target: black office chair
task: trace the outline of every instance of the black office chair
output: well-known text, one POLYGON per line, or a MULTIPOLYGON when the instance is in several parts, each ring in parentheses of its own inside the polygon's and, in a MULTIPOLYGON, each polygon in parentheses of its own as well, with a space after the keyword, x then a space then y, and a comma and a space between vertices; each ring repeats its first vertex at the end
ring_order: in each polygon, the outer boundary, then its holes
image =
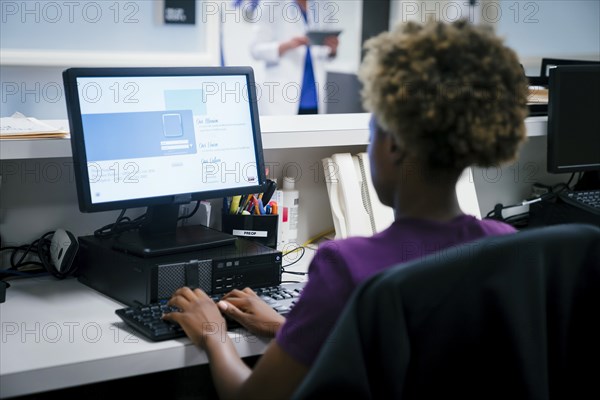
POLYGON ((354 294, 308 375, 295 394, 294 399, 334 398, 423 399, 571 399, 600 398, 600 387, 597 382, 600 371, 600 228, 588 225, 572 224, 533 229, 512 235, 488 238, 452 248, 416 261, 397 266, 378 275, 361 285, 354 294))

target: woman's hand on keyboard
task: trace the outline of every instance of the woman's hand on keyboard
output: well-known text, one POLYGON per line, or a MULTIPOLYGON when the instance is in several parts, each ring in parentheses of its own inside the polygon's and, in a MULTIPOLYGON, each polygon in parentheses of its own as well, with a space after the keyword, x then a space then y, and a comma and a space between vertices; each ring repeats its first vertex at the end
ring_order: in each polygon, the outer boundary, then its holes
POLYGON ((276 333, 285 321, 285 318, 259 297, 254 291, 249 288, 241 290, 234 290, 225 295, 217 304, 220 310, 227 316, 237 321, 253 334, 266 337, 274 337, 276 333))
POLYGON ((178 308, 180 312, 173 312, 164 314, 163 319, 179 324, 194 344, 204 349, 209 345, 209 341, 222 341, 227 335, 227 329, 225 321, 214 302, 206 293, 199 289, 192 290, 186 286, 177 290, 169 300, 168 305, 178 308))

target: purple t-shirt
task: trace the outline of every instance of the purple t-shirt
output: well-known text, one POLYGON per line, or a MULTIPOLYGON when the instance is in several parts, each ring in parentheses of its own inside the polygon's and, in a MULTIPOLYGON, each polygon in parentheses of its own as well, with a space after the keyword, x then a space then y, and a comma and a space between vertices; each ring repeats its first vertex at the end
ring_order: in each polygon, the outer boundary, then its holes
POLYGON ((386 268, 456 245, 472 241, 487 236, 506 234, 516 232, 511 226, 492 220, 479 220, 469 215, 461 215, 448 222, 438 222, 415 219, 402 219, 395 222, 387 229, 371 237, 355 237, 342 240, 327 242, 320 246, 309 267, 309 278, 300 298, 288 316, 286 322, 276 335, 276 341, 283 350, 299 362, 307 366, 312 364, 354 289, 363 281, 386 268))

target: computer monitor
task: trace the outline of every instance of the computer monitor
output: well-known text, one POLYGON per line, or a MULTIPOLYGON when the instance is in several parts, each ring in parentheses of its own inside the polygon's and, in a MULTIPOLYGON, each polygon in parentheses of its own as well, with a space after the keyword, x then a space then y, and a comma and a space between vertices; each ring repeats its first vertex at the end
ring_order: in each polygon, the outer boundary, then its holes
POLYGON ((114 247, 143 256, 159 255, 229 244, 236 240, 233 236, 201 226, 177 227, 180 205, 191 201, 260 192, 266 181, 253 71, 248 67, 195 67, 191 68, 72 68, 63 72, 79 207, 82 212, 94 212, 147 206, 146 217, 140 229, 121 234, 115 241, 114 247))
POLYGON ((365 113, 363 108, 360 94, 362 86, 358 78, 357 74, 353 73, 331 72, 327 72, 327 84, 325 90, 325 105, 327 114, 365 113))
POLYGON ((574 65, 572 66, 558 66, 550 70, 549 91, 547 168, 549 172, 556 173, 595 171, 600 171, 600 105, 600 65, 574 65))
POLYGON ((549 77, 549 71, 554 68, 558 66, 571 65, 600 65, 600 61, 586 60, 564 59, 546 58, 542 58, 541 63, 540 77, 549 77))

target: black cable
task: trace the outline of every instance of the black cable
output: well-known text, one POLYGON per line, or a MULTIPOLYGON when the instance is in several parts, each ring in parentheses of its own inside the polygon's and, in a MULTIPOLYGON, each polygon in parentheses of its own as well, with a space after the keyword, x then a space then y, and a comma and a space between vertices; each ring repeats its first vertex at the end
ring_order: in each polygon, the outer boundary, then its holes
POLYGON ((19 249, 23 246, 6 246, 8 247, 4 247, 0 248, 0 252, 11 250, 14 250, 19 249))
POLYGON ((94 232, 94 236, 101 238, 106 237, 112 236, 113 232, 118 226, 122 221, 130 221, 129 217, 124 217, 124 215, 127 209, 122 209, 119 215, 114 223, 106 225, 95 231, 94 232))
POLYGON ((37 277, 50 275, 43 267, 38 270, 32 271, 17 271, 9 269, 10 270, 4 270, 0 271, 0 280, 5 280, 5 278, 18 277, 37 277))
POLYGON ((293 252, 300 250, 301 252, 300 256, 297 259, 290 263, 286 265, 281 267, 282 274, 283 273, 287 273, 289 274, 302 276, 307 275, 307 272, 287 271, 285 268, 289 267, 295 264, 301 260, 305 254, 306 250, 303 246, 299 246, 285 253, 284 257, 293 252))
MULTIPOLYGON (((15 260, 15 258, 18 253, 23 251, 26 252, 25 257, 29 251, 36 252, 36 242, 33 243, 35 244, 16 246, 9 246, 0 248, 0 252, 12 250, 10 257, 9 255, 10 267, 7 269, 13 269, 17 267, 20 267, 15 260)), ((27 261, 24 265, 35 264, 40 265, 42 264, 34 261, 27 261)), ((35 255, 37 256, 37 252, 35 255)))
POLYGON ((299 259, 304 255, 305 249, 304 247, 299 245, 299 246, 296 247, 291 249, 291 250, 286 251, 284 255, 283 253, 283 257, 284 257, 296 251, 301 250, 302 252, 302 253, 299 259))
POLYGON ((198 210, 200 205, 200 201, 198 200, 196 203, 195 207, 189 215, 179 217, 177 221, 190 218, 194 216, 198 210))
MULTIPOLYGON (((12 269, 16 269, 20 263, 34 247, 32 242, 32 244, 20 246, 17 249, 11 253, 9 261, 10 261, 10 265, 12 269), (23 252, 23 256, 18 260, 20 261, 15 261, 15 258, 19 252, 23 252)), ((37 241, 33 243, 37 243, 37 241)))
POLYGON ((523 206, 523 204, 517 204, 506 206, 503 205, 499 203, 495 205, 494 209, 489 212, 488 213, 485 218, 494 219, 501 221, 504 221, 505 219, 502 215, 502 211, 507 209, 519 207, 523 206))
POLYGON ((39 238, 29 244, 18 246, 11 246, 0 248, 0 252, 11 250, 10 259, 10 268, 0 271, 0 277, 12 276, 16 275, 21 276, 39 276, 47 273, 52 275, 59 279, 62 279, 70 275, 77 268, 72 262, 68 269, 64 271, 58 271, 56 266, 51 263, 50 256, 51 251, 52 237, 56 231, 50 231, 45 233, 39 238), (22 268, 33 265, 39 267, 38 269, 25 271, 22 268), (25 260, 30 255, 37 257, 39 261, 25 260), (19 258, 19 253, 22 253, 19 258))
MULTIPOLYGON (((572 181, 575 175, 575 172, 573 172, 570 177, 566 185, 569 188, 572 181)), ((578 182, 581 177, 581 173, 580 171, 578 180, 578 182)))
POLYGON ((146 214, 140 216, 133 220, 128 217, 124 216, 127 209, 123 209, 114 223, 109 224, 102 227, 94 231, 94 236, 98 238, 108 238, 120 233, 121 233, 139 228, 144 221, 146 214))
POLYGON ((581 170, 578 174, 577 182, 575 183, 574 187, 578 187, 577 186, 582 179, 584 174, 583 170, 582 172, 581 170))
POLYGON ((306 249, 302 246, 299 246, 285 253, 283 256, 284 257, 293 252, 300 250, 301 252, 300 256, 294 261, 289 264, 281 267, 284 268, 285 268, 295 264, 301 260, 305 254, 306 249))
MULTIPOLYGON (((28 245, 22 245, 17 247, 13 252, 10 257, 10 261, 11 269, 17 270, 18 269, 25 265, 34 265, 43 266, 42 262, 30 261, 26 261, 27 256, 31 253, 39 258, 39 249, 38 245, 40 238, 28 245), (19 252, 23 253, 20 258, 16 262, 15 259, 19 252)), ((48 232, 41 237, 44 237, 54 232, 48 232)))
POLYGON ((308 274, 307 272, 302 272, 290 271, 286 271, 282 266, 282 273, 292 274, 293 275, 304 276, 308 274))

